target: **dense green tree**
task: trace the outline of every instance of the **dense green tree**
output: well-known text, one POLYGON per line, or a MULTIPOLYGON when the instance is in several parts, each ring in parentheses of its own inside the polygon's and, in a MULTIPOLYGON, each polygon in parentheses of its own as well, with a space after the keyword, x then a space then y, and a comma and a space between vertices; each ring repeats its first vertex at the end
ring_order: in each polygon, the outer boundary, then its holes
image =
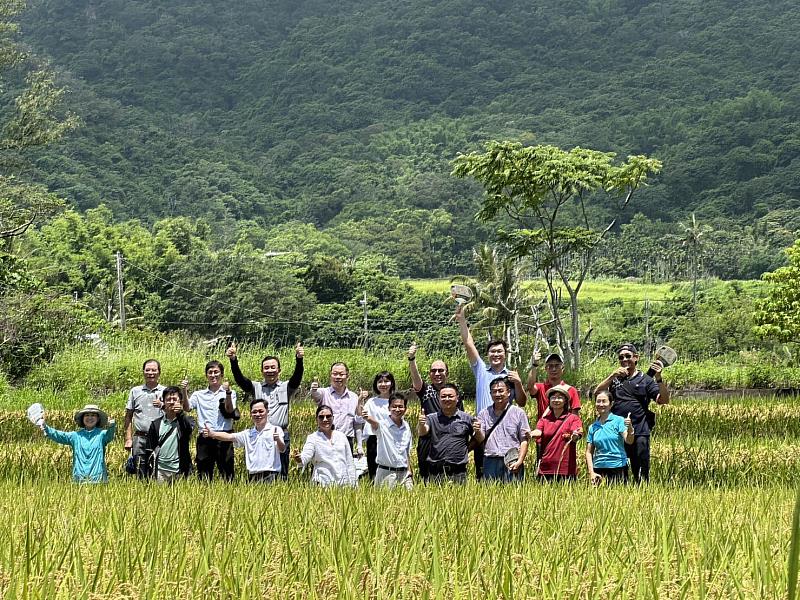
POLYGON ((781 341, 800 341, 800 240, 796 240, 792 246, 786 249, 786 254, 789 264, 772 272, 764 274, 763 279, 770 284, 767 297, 757 302, 755 315, 756 331, 760 336, 781 341))

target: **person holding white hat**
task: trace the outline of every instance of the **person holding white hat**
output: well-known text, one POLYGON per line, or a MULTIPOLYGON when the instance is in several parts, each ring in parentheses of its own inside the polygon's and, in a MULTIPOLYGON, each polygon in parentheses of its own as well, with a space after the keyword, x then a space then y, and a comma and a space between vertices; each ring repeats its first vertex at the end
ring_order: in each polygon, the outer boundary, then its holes
POLYGON ((107 414, 96 405, 90 404, 74 414, 74 420, 80 428, 74 432, 68 432, 55 429, 46 425, 44 412, 39 426, 48 438, 58 443, 71 446, 73 450, 73 466, 72 470, 73 480, 80 483, 103 483, 108 481, 108 474, 105 459, 105 447, 114 437, 116 429, 115 420, 109 420, 107 414))

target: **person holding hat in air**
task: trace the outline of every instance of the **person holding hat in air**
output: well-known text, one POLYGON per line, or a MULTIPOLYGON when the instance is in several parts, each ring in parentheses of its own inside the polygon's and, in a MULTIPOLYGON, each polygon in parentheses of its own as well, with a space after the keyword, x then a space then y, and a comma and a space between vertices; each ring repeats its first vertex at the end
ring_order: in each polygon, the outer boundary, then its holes
POLYGON ((107 414, 96 405, 90 404, 74 414, 74 419, 79 428, 76 432, 69 432, 58 430, 46 425, 43 412, 40 427, 47 437, 57 443, 71 446, 73 453, 73 463, 72 474, 74 482, 83 483, 103 483, 108 481, 108 474, 105 459, 105 447, 115 437, 116 425, 114 420, 109 420, 107 414))
POLYGON ((575 387, 568 384, 563 380, 564 370, 564 359, 559 353, 552 353, 547 356, 544 363, 546 378, 544 382, 537 382, 538 369, 540 364, 541 355, 537 349, 533 354, 528 375, 527 388, 531 398, 536 400, 537 406, 537 418, 542 418, 549 405, 547 393, 553 386, 559 385, 567 388, 570 399, 570 410, 573 414, 578 415, 581 407, 579 392, 575 387))
POLYGON ((612 413, 624 418, 629 415, 634 429, 634 444, 625 444, 625 448, 630 464, 634 483, 648 482, 650 467, 650 435, 655 423, 655 414, 649 410, 649 402, 654 401, 658 404, 667 404, 670 399, 670 393, 661 376, 663 364, 656 360, 649 367, 655 375, 651 376, 637 369, 639 357, 636 347, 629 342, 620 346, 617 353, 620 366, 598 385, 595 392, 609 390, 613 399, 612 413))

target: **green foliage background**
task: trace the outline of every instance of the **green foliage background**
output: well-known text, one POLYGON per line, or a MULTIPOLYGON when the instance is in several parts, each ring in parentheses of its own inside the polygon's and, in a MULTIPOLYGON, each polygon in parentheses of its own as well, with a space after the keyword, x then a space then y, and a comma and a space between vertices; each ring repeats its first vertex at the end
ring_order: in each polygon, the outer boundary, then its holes
MULTIPOLYGON (((34 0, 22 27, 30 43, 53 62, 71 91, 70 104, 86 125, 77 135, 42 153, 35 175, 81 210, 105 203, 119 219, 135 217, 150 223, 163 217, 186 216, 209 218, 226 231, 243 218, 262 228, 294 220, 329 230, 357 255, 367 246, 400 258, 401 274, 423 276, 452 273, 467 264, 467 251, 492 232, 472 221, 481 195, 475 185, 449 177, 449 162, 457 153, 477 149, 487 139, 509 139, 654 156, 664 162, 663 174, 636 199, 636 210, 655 223, 683 220, 691 210, 718 231, 755 237, 749 246, 786 247, 800 230, 797 213, 800 166, 800 90, 796 78, 800 8, 792 2, 582 0, 577 2, 392 1, 291 2, 246 0, 228 4, 192 1, 102 0, 65 3, 52 0, 34 0)), ((755 276, 780 264, 780 253, 768 252, 732 266, 717 265, 715 274, 725 277, 755 276)))

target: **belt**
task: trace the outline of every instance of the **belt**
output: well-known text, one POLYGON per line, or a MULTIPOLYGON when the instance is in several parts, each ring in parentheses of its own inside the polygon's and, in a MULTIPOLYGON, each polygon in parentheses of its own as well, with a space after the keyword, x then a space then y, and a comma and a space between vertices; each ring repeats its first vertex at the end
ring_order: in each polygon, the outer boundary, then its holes
POLYGON ((386 470, 392 472, 404 472, 408 471, 408 467, 388 467, 383 465, 377 464, 378 468, 386 470))
POLYGON ((435 474, 440 473, 449 474, 456 474, 465 473, 467 469, 465 464, 441 463, 432 463, 429 467, 429 472, 435 474))

